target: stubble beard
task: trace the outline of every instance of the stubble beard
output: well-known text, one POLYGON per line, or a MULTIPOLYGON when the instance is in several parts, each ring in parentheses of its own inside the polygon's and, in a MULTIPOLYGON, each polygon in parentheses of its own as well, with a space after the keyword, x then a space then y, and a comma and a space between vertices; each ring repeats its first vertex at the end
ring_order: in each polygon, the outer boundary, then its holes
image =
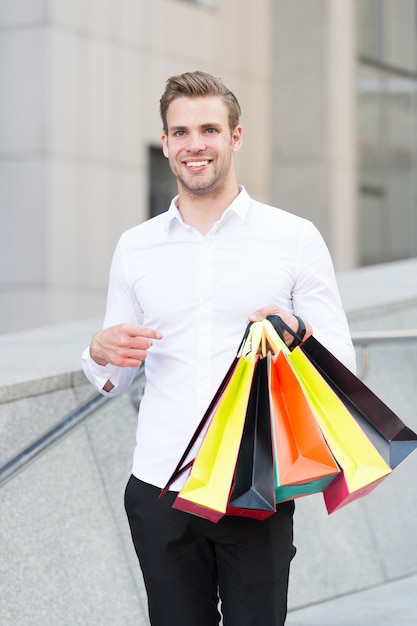
POLYGON ((215 172, 210 180, 204 180, 204 176, 200 177, 203 179, 199 183, 197 174, 192 180, 194 184, 190 184, 179 172, 175 165, 170 163, 170 167, 172 172, 176 178, 179 186, 188 197, 197 199, 208 198, 215 198, 220 196, 226 186, 226 181, 231 165, 231 159, 229 159, 229 163, 219 171, 215 172))
POLYGON ((180 177, 177 177, 178 185, 183 189, 184 193, 190 197, 199 198, 197 199, 208 198, 215 198, 220 196, 222 192, 225 187, 225 183, 226 177, 225 176, 221 177, 218 177, 214 180, 208 183, 203 183, 200 185, 192 185, 188 184, 185 180, 180 177))

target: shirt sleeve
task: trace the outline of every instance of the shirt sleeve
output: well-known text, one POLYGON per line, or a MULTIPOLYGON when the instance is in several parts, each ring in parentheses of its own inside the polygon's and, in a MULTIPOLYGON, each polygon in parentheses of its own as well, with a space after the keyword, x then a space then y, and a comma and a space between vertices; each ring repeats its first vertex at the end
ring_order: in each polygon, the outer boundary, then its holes
MULTIPOLYGON (((113 256, 110 270, 106 309, 103 328, 123 323, 142 324, 142 316, 139 305, 135 300, 129 281, 123 248, 123 243, 120 239, 113 256)), ((130 368, 120 367, 110 364, 102 367, 91 358, 89 347, 87 347, 82 354, 81 363, 84 372, 87 378, 99 392, 106 396, 112 396, 119 395, 129 388, 134 378, 137 368, 130 368), (113 385, 113 389, 107 393, 103 388, 109 379, 113 385)))
POLYGON ((317 229, 311 222, 307 222, 304 238, 300 238, 299 244, 298 267, 296 282, 293 291, 293 308, 295 313, 309 322, 313 329, 314 336, 346 366, 352 371, 356 373, 356 354, 351 339, 347 319, 342 305, 334 269, 330 254, 322 236, 317 229))

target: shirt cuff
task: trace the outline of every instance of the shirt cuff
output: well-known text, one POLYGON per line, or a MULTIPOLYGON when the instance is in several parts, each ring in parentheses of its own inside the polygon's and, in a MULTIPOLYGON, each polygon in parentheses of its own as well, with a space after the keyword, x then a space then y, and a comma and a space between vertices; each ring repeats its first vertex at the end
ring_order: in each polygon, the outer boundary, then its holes
POLYGON ((112 393, 102 390, 107 381, 110 380, 116 388, 118 381, 118 367, 108 363, 104 367, 95 362, 92 358, 88 346, 82 356, 82 363, 84 371, 88 378, 96 387, 98 389, 104 393, 112 393))

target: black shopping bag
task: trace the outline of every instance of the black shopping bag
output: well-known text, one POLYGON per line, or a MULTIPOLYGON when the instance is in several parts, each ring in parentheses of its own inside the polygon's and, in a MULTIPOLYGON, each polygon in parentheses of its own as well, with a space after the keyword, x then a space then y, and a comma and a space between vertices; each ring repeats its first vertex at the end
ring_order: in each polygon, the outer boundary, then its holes
POLYGON ((389 466, 393 469, 407 457, 411 452, 417 448, 417 434, 404 424, 402 420, 357 377, 347 368, 319 342, 312 335, 299 347, 318 370, 358 423, 389 466))
POLYGON ((275 485, 273 443, 269 395, 268 372, 268 357, 264 356, 258 360, 251 387, 245 418, 245 422, 238 455, 235 472, 235 481, 231 492, 227 515, 244 515, 260 519, 264 519, 275 512, 275 485))

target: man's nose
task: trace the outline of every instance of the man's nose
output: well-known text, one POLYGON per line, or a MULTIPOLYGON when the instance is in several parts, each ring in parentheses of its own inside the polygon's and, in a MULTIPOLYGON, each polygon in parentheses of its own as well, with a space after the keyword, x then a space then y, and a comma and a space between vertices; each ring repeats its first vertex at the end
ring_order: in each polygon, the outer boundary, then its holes
POLYGON ((205 145, 204 137, 200 134, 202 133, 195 132, 197 133, 191 133, 189 137, 189 141, 187 146, 188 150, 192 151, 193 152, 197 152, 203 150, 204 150, 206 143, 205 145))

